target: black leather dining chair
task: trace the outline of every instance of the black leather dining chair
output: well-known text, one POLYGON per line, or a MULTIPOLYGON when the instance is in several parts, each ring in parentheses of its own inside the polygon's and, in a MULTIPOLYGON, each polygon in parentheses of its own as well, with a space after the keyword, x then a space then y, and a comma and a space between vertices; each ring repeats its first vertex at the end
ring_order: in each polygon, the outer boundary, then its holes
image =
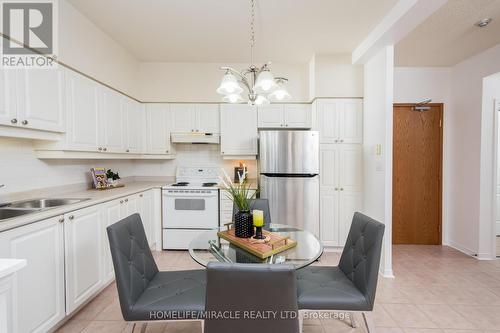
MULTIPOLYGON (((134 214, 108 227, 107 231, 115 273, 118 293, 122 315, 125 321, 139 321, 144 322, 156 320, 187 319, 197 319, 205 309, 206 279, 206 270, 172 271, 159 271, 151 252, 139 214, 134 214)), ((147 323, 143 323, 141 332, 145 331, 147 323)))
POLYGON ((207 267, 207 283, 206 306, 207 315, 212 313, 219 314, 227 314, 219 318, 205 318, 205 333, 227 333, 231 332, 244 333, 276 333, 280 332, 299 333, 299 326, 297 302, 295 268, 291 265, 281 264, 277 265, 269 264, 236 264, 211 262, 207 267), (234 318, 229 318, 230 314, 234 318))
MULTIPOLYGON (((341 256, 339 265, 335 267, 323 267, 317 266, 303 268, 297 272, 298 286, 297 292, 298 296, 298 305, 300 310, 326 310, 349 311, 353 317, 354 312, 362 312, 365 324, 369 332, 373 330, 373 324, 370 316, 374 306, 384 230, 384 225, 365 215, 355 212, 348 236, 341 256)), ((351 323, 355 328, 355 319, 351 317, 351 323)))
MULTIPOLYGON (((271 223, 271 218, 269 204, 268 199, 251 199, 250 202, 250 206, 251 210, 262 210, 264 215, 264 228, 268 227, 272 222, 271 223)), ((238 211, 238 210, 237 206, 233 204, 233 217, 238 211)))

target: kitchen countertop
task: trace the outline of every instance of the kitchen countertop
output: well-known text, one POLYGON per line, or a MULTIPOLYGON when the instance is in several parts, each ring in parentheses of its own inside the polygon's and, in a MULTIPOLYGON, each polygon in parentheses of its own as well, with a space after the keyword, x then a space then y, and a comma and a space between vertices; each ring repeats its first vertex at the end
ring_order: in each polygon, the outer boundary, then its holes
POLYGON ((1 279, 16 272, 26 266, 27 262, 25 259, 0 259, 0 279, 1 279))
MULTIPOLYGON (((0 221, 0 232, 15 228, 53 217, 61 215, 87 207, 113 200, 122 197, 145 191, 154 188, 160 188, 169 182, 164 180, 159 181, 136 181, 126 182, 124 187, 101 191, 92 189, 71 191, 65 191, 64 194, 54 194, 42 196, 45 198, 90 198, 90 200, 48 209, 43 211, 28 214, 0 221)), ((27 196, 24 198, 18 200, 33 199, 33 196, 27 196)))

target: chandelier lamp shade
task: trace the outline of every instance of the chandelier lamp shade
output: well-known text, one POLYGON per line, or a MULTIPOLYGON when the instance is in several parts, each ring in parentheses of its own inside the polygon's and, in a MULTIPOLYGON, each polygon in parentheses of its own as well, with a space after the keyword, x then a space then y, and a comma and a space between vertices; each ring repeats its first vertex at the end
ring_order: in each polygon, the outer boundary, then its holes
POLYGON ((271 64, 270 62, 258 67, 253 64, 253 52, 255 41, 254 21, 255 17, 255 0, 251 0, 251 11, 250 30, 251 34, 250 43, 250 66, 241 72, 233 68, 224 66, 219 68, 225 72, 216 93, 223 95, 223 102, 232 103, 241 103, 246 100, 241 95, 245 92, 248 99, 248 104, 253 105, 265 105, 270 103, 271 101, 276 102, 285 101, 292 98, 286 89, 287 78, 283 77, 275 77, 269 68, 271 64))

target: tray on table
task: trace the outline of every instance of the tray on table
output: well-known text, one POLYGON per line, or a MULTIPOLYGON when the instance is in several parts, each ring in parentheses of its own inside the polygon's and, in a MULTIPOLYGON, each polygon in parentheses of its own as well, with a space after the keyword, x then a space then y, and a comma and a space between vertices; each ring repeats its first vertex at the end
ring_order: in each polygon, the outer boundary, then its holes
POLYGON ((250 238, 241 238, 235 236, 235 229, 228 226, 228 230, 220 231, 216 234, 221 238, 224 239, 234 245, 245 250, 262 259, 265 259, 273 255, 287 250, 296 246, 298 242, 287 237, 265 230, 262 231, 264 237, 269 237, 269 241, 264 243, 256 243, 254 239, 250 238))

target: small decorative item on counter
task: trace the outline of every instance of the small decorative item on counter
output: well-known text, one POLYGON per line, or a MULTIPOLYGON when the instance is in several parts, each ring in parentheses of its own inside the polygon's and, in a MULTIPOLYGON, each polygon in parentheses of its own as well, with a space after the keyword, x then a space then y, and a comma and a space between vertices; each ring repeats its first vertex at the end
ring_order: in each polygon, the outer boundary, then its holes
POLYGON ((254 238, 257 239, 265 239, 262 232, 262 228, 264 224, 264 217, 263 213, 265 213, 261 210, 253 210, 252 215, 253 213, 253 224, 255 227, 255 234, 254 238))
POLYGON ((104 189, 108 187, 108 184, 106 172, 105 168, 97 167, 91 169, 91 173, 93 182, 94 188, 99 189, 104 189))
POLYGON ((228 175, 222 169, 223 175, 221 178, 221 182, 226 195, 238 209, 234 216, 235 237, 248 238, 252 237, 254 233, 253 220, 252 214, 250 212, 250 200, 254 198, 256 192, 251 193, 248 185, 245 182, 237 184, 233 183, 228 175))
POLYGON ((111 169, 108 169, 106 173, 107 178, 108 180, 108 184, 112 186, 114 186, 118 185, 120 179, 121 179, 118 173, 114 173, 111 169))
POLYGON ((240 184, 246 181, 247 179, 248 171, 247 167, 244 163, 240 162, 238 167, 235 167, 234 170, 234 182, 239 182, 240 184))

